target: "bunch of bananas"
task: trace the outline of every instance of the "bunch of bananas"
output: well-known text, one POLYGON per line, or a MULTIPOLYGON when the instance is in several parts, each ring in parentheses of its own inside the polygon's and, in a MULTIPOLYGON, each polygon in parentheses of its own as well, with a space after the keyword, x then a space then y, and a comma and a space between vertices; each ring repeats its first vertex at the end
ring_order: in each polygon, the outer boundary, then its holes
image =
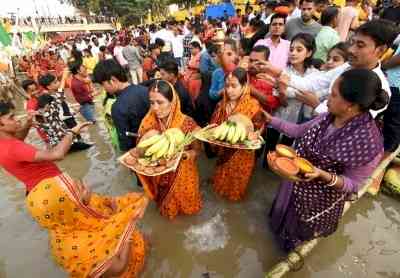
POLYGON ((386 173, 384 177, 384 185, 393 193, 400 195, 400 168, 399 166, 395 166, 386 171, 386 173))
POLYGON ((239 122, 227 121, 216 127, 213 131, 213 137, 217 140, 229 142, 231 144, 235 144, 239 142, 242 142, 246 140, 248 136, 248 133, 244 125, 239 122))
POLYGON ((185 135, 180 129, 176 128, 172 128, 167 130, 162 134, 157 134, 150 137, 140 142, 136 147, 144 151, 144 156, 152 161, 155 161, 164 158, 168 159, 173 157, 179 150, 181 146, 185 140, 185 135))

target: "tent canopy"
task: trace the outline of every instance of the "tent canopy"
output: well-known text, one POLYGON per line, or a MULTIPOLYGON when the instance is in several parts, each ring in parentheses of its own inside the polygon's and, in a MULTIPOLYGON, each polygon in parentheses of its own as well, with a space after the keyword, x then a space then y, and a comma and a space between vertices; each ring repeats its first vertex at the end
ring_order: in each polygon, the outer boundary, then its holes
POLYGON ((224 13, 226 10, 227 15, 230 17, 235 15, 235 9, 232 3, 220 3, 222 4, 213 5, 209 5, 206 7, 205 14, 206 18, 219 18, 224 17, 225 13, 224 13))

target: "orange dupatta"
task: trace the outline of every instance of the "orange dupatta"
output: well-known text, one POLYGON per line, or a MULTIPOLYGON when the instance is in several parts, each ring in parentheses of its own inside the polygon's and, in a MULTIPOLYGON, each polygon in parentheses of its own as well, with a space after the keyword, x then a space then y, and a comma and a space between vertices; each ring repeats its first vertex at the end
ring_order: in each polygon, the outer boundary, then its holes
MULTIPOLYGON (((152 199, 156 201, 160 208, 161 214, 169 218, 173 218, 180 212, 187 214, 193 214, 197 212, 201 209, 201 199, 199 189, 199 180, 197 167, 195 159, 181 159, 178 167, 175 172, 170 172, 160 176, 151 177, 138 174, 137 175, 143 186, 144 190, 152 199)), ((193 120, 181 112, 181 107, 179 98, 172 84, 168 83, 172 89, 173 93, 172 105, 170 113, 167 120, 167 124, 163 125, 151 108, 142 121, 138 131, 141 138, 147 131, 154 129, 162 132, 170 128, 179 128, 185 133, 191 131, 197 127, 193 120)))

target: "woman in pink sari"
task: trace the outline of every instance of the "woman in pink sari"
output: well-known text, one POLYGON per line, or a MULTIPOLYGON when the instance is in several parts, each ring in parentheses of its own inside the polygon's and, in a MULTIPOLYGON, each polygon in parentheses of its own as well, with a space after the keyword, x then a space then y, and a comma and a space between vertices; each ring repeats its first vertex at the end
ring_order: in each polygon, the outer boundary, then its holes
POLYGON ((201 47, 198 41, 193 41, 190 43, 191 53, 191 57, 188 63, 187 69, 185 71, 183 77, 183 81, 184 85, 187 89, 191 97, 193 104, 200 93, 201 85, 201 77, 199 69, 200 65, 201 47))

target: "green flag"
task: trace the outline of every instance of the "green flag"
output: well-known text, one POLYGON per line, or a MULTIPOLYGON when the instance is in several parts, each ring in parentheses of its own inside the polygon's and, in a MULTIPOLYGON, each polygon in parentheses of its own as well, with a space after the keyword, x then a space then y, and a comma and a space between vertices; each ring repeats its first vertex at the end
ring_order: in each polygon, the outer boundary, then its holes
POLYGON ((25 32, 24 34, 26 38, 32 42, 34 42, 36 35, 34 32, 30 31, 29 32, 25 32))
POLYGON ((3 25, 3 24, 0 23, 0 43, 4 46, 10 46, 12 41, 11 37, 6 31, 3 25))

